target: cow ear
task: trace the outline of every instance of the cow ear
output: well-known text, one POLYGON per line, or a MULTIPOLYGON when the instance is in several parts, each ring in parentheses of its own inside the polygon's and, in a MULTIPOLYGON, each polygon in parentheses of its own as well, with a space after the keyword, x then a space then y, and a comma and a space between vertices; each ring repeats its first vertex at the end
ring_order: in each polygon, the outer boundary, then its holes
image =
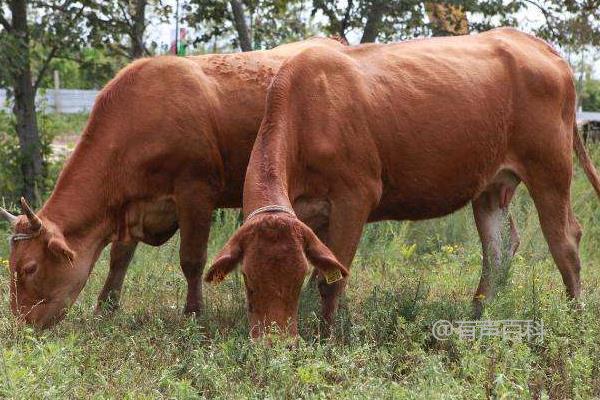
POLYGON ((327 283, 331 284, 340 280, 348 276, 349 272, 347 268, 342 265, 328 247, 323 244, 310 228, 305 227, 304 231, 305 247, 305 253, 308 259, 323 275, 327 283))
POLYGON ((229 273, 233 271, 242 258, 243 254, 240 242, 240 234, 235 234, 228 242, 223 249, 219 252, 209 270, 205 276, 204 281, 210 283, 220 283, 229 273))
POLYGON ((58 256, 66 258, 71 261, 75 258, 75 254, 69 247, 63 238, 53 238, 49 240, 48 245, 49 250, 58 256))

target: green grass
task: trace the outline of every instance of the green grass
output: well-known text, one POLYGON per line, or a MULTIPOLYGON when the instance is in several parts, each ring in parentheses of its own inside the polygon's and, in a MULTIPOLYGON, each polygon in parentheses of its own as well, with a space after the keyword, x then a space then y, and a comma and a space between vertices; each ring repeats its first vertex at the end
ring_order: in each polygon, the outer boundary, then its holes
MULTIPOLYGON (((521 233, 522 245, 512 265, 508 285, 486 309, 485 319, 537 319, 545 324, 544 340, 525 341, 495 338, 437 341, 431 335, 431 325, 438 320, 471 319, 470 302, 480 274, 480 248, 469 208, 443 219, 418 223, 385 222, 368 226, 352 269, 348 290, 332 339, 320 338, 316 294, 308 287, 302 297, 300 317, 300 342, 295 348, 276 340, 272 346, 249 342, 242 280, 237 272, 219 286, 205 288, 206 311, 198 321, 181 316, 187 287, 178 266, 178 237, 161 248, 141 247, 126 279, 122 309, 113 316, 96 316, 92 310, 107 271, 108 254, 105 250, 76 306, 58 327, 41 333, 17 325, 8 308, 8 269, 0 268, 0 398, 229 398, 469 398, 600 398, 600 203, 578 167, 572 195, 576 214, 585 231, 581 246, 584 311, 572 312, 564 294, 564 287, 539 230, 537 215, 524 188, 520 189, 512 206, 521 233)), ((210 257, 215 254, 236 227, 237 212, 218 212, 211 236, 210 257)), ((0 257, 7 259, 7 245, 5 240, 0 241, 0 257)), ((594 149, 595 165, 600 165, 600 149, 594 149)))

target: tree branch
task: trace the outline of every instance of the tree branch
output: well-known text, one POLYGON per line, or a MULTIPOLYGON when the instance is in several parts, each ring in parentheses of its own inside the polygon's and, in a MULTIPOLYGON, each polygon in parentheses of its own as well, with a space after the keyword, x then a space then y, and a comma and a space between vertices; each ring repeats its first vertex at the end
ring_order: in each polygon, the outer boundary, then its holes
POLYGON ((123 16, 125 22, 127 26, 131 29, 133 26, 132 22, 131 21, 128 16, 127 12, 124 8, 123 4, 119 1, 117 1, 117 4, 123 16))
POLYGON ((12 29, 12 27, 8 21, 4 16, 5 15, 0 14, 0 25, 2 25, 7 32, 10 32, 12 29))
POLYGON ((130 56, 128 47, 119 43, 116 43, 112 46, 110 46, 110 50, 121 56, 125 58, 129 58, 130 56))
MULTIPOLYGON (((50 51, 44 61, 37 75, 33 88, 34 92, 36 92, 48 68, 50 63, 57 53, 61 45, 63 44, 62 41, 57 39, 55 44, 50 51)), ((79 19, 85 10, 83 5, 79 10, 73 17, 67 26, 66 32, 68 32, 79 19)))
POLYGON ((345 12, 344 17, 340 24, 339 29, 339 33, 341 37, 347 41, 347 39, 345 33, 347 28, 349 24, 351 14, 351 10, 353 6, 353 2, 352 0, 348 0, 347 6, 345 12))
POLYGON ((546 21, 547 26, 555 36, 559 35, 560 33, 555 30, 553 26, 553 21, 551 20, 552 16, 551 15, 543 6, 532 0, 524 0, 525 2, 534 6, 543 14, 546 21))
POLYGON ((330 20, 330 24, 335 26, 338 27, 339 23, 339 21, 336 14, 334 10, 329 9, 325 4, 321 6, 314 9, 313 13, 315 13, 317 9, 320 9, 323 13, 330 20))
POLYGON ((52 59, 54 58, 59 48, 58 44, 54 46, 53 47, 44 61, 41 68, 38 73, 35 83, 33 85, 33 89, 36 93, 46 72, 52 59))
POLYGON ((70 5, 74 4, 76 0, 69 0, 60 5, 53 4, 46 1, 32 1, 30 5, 34 8, 45 9, 49 9, 53 11, 61 13, 65 13, 67 9, 70 5))

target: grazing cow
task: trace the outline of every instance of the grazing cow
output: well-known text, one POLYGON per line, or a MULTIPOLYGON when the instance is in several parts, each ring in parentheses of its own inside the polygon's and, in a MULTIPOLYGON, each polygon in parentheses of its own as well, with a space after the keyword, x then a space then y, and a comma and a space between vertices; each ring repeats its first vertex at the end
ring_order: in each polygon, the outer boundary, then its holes
POLYGON ((100 93, 82 137, 61 174, 52 195, 37 215, 22 201, 24 216, 14 217, 2 209, 2 215, 13 223, 14 230, 9 264, 12 277, 10 286, 12 311, 29 322, 41 327, 48 326, 59 319, 81 291, 101 251, 109 242, 113 242, 110 271, 98 302, 116 305, 127 267, 138 242, 159 245, 168 240, 179 228, 181 232, 180 257, 188 288, 185 312, 198 312, 202 306, 201 284, 212 212, 215 207, 239 207, 246 166, 262 118, 267 89, 276 71, 286 59, 304 49, 313 47, 332 48, 345 46, 337 40, 316 38, 267 51, 183 58, 163 57, 138 60, 122 70, 100 93))
POLYGON ((488 278, 494 269, 501 268, 502 250, 500 231, 516 186, 523 181, 533 198, 547 242, 571 298, 580 295, 578 244, 582 233, 571 208, 569 193, 572 176, 573 148, 591 182, 600 197, 600 180, 575 129, 575 92, 570 66, 545 42, 512 29, 499 29, 478 35, 420 40, 388 45, 376 44, 333 49, 306 49, 286 62, 276 75, 268 94, 265 115, 251 155, 244 187, 243 209, 247 219, 217 256, 205 279, 210 282, 220 281, 242 260, 252 335, 260 335, 271 322, 293 334, 297 332, 298 297, 310 260, 318 272, 324 322, 331 322, 362 232, 366 222, 389 219, 416 220, 445 216, 471 202, 483 249, 484 268, 474 301, 480 302, 494 293, 488 278))

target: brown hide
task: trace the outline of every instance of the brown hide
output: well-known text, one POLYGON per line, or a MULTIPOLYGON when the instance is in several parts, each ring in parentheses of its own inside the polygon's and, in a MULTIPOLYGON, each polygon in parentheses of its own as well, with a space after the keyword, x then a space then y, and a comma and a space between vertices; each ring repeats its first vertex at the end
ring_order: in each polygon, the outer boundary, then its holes
MULTIPOLYGON (((263 114, 266 91, 275 73, 286 59, 309 47, 337 47, 343 45, 332 39, 315 38, 266 51, 181 58, 167 56, 138 60, 122 70, 100 93, 81 139, 62 172, 51 196, 38 214, 43 224, 42 234, 31 239, 14 242, 10 256, 10 271, 15 278, 11 285, 12 310, 28 322, 46 327, 60 318, 82 289, 102 248, 112 241, 121 243, 112 249, 110 274, 99 300, 106 300, 118 292, 137 240, 159 246, 181 228, 180 259, 189 287, 186 312, 199 311, 201 304, 200 284, 212 211, 215 207, 239 207, 246 165, 263 114), (56 253, 61 244, 72 252, 72 259, 56 253)), ((32 228, 25 217, 20 217, 15 233, 28 232, 32 228)))
MULTIPOLYGON (((336 49, 308 49, 288 61, 277 74, 268 95, 265 115, 250 158, 244 189, 244 214, 268 205, 293 207, 299 219, 309 224, 343 265, 350 267, 365 222, 388 219, 415 220, 445 216, 471 202, 483 246, 484 270, 476 299, 494 295, 486 276, 492 266, 500 266, 500 227, 515 188, 521 180, 530 191, 539 213, 542 228, 570 296, 578 297, 580 290, 577 246, 581 232, 570 207, 569 190, 572 174, 572 152, 579 139, 573 129, 575 122, 575 91, 569 66, 546 42, 512 29, 500 29, 477 35, 419 40, 387 45, 378 44, 336 49)), ((292 232, 304 232, 302 222, 284 213, 266 213, 255 216, 246 234, 243 227, 232 240, 242 244, 239 257, 243 261, 242 272, 261 291, 248 297, 250 310, 254 299, 261 304, 262 315, 249 315, 260 327, 287 321, 295 332, 297 314, 283 311, 297 309, 299 287, 303 284, 295 272, 306 272, 306 249, 292 232), (262 222, 274 226, 273 217, 298 229, 285 228, 280 235, 256 236, 262 222), (277 305, 268 304, 269 299, 278 299, 277 305)), ((346 279, 332 284, 319 280, 325 322, 331 322, 346 279)), ((586 170, 600 196, 598 176, 581 148, 577 155, 588 163, 586 170)), ((230 265, 218 258, 207 277, 208 281, 220 271, 226 273, 230 265)))

